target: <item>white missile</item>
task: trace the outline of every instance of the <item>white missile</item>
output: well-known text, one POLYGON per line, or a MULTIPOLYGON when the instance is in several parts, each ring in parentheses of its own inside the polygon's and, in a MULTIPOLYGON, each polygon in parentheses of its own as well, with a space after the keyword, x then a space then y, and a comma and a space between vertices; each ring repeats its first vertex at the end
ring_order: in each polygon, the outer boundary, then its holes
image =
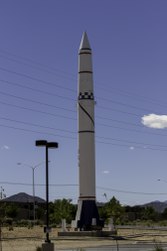
POLYGON ((78 72, 78 104, 77 108, 78 114, 78 150, 79 172, 79 193, 78 208, 76 218, 77 224, 80 229, 86 230, 91 229, 92 222, 95 222, 92 224, 99 224, 99 217, 96 204, 95 165, 95 132, 94 109, 95 102, 94 100, 93 81, 92 58, 92 53, 91 49, 86 32, 84 32, 81 41, 79 49, 78 72))
POLYGON ((79 193, 80 199, 91 199, 95 200, 95 145, 94 132, 95 134, 94 125, 94 104, 93 83, 92 60, 91 50, 86 33, 84 33, 81 42, 79 50, 79 66, 78 73, 79 71, 78 82, 78 127, 79 161, 79 185, 80 183, 79 189, 80 189, 79 193))

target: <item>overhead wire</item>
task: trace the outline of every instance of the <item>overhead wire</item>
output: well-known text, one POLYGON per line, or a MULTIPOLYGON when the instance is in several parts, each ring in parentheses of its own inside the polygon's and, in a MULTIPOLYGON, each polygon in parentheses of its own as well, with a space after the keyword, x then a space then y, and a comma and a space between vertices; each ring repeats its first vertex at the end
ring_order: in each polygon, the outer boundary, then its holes
MULTIPOLYGON (((58 88, 68 90, 66 91, 71 91, 75 93, 75 90, 71 88, 64 87, 44 80, 29 76, 29 75, 10 70, 3 67, 0 67, 0 70, 8 72, 14 74, 30 79, 35 81, 49 85, 51 85, 58 88)), ((124 103, 112 100, 113 99, 109 99, 100 97, 97 96, 98 99, 101 100, 113 103, 118 104, 125 107, 125 106, 128 107, 133 108, 131 109, 144 110, 150 112, 151 112, 151 110, 143 108, 141 108, 134 106, 124 103)))
MULTIPOLYGON (((129 143, 128 144, 116 144, 109 142, 101 142, 97 140, 97 143, 102 144, 117 146, 125 147, 129 147, 131 143, 135 145, 135 148, 142 149, 146 149, 160 151, 164 152, 167 150, 161 148, 163 148, 167 147, 162 145, 156 145, 148 143, 126 140, 100 136, 96 136, 97 139, 103 139, 109 141, 116 141, 125 143, 129 143), (143 146, 136 146, 137 145, 145 145, 143 146), (152 148, 156 146, 158 148, 152 148), (145 148, 146 144, 148 146, 145 148), (161 149, 157 149, 160 147, 161 149)), ((121 190, 118 189, 101 187, 96 187, 99 189, 115 192, 122 193, 126 193, 140 195, 167 195, 167 193, 157 193, 141 192, 121 190)), ((142 107, 133 106, 122 102, 115 101, 111 99, 103 98, 97 96, 98 99, 104 101, 130 108, 135 110, 139 110, 147 112, 151 112, 151 109, 146 109, 142 107)), ((41 80, 27 75, 26 74, 18 73, 19 76, 28 78, 28 79, 36 81, 43 83, 47 85, 51 85, 57 88, 63 89, 74 93, 75 91, 74 89, 63 87, 59 85, 46 81, 41 80)), ((122 111, 118 109, 106 107, 99 105, 98 109, 108 110, 139 117, 140 115, 132 112, 126 111, 122 111)), ((128 125, 132 125, 138 127, 143 127, 136 124, 124 121, 117 120, 105 117, 95 116, 99 119, 111 121, 128 125)), ((132 94, 122 91, 122 95, 126 95, 141 98, 153 103, 164 107, 164 105, 156 103, 155 100, 142 96, 137 95, 132 93, 132 94)), ((26 88, 33 91, 39 92, 45 94, 54 96, 55 94, 40 90, 30 87, 24 87, 19 84, 16 85, 19 87, 26 88)), ((11 120, 11 122, 15 122, 29 125, 36 126, 47 129, 53 129, 55 128, 44 126, 38 125, 34 123, 29 123, 19 122, 16 120, 11 120)), ((119 127, 116 127, 104 124, 96 123, 98 125, 118 129, 136 132, 139 132, 138 130, 127 129, 119 127)), ((12 129, 21 130, 29 132, 42 133, 40 132, 21 128, 9 127, 4 125, 0 125, 0 126, 4 126, 12 129)), ((20 109, 25 109, 53 116, 53 114, 23 107, 20 109)), ((41 105, 45 105, 59 109, 68 110, 68 109, 54 106, 41 102, 35 102, 41 105)), ((76 184, 50 184, 50 186, 79 186, 76 184)), ((146 132, 140 132, 141 133, 145 133, 153 135, 166 136, 165 134, 154 133, 146 132)), ((34 102, 36 101, 25 98, 17 97, 25 101, 36 103, 34 102)), ((98 88, 102 90, 107 91, 112 89, 113 90, 114 88, 103 90, 106 89, 99 86, 98 88)), ((64 99, 74 101, 76 100, 74 99, 64 97, 64 99)), ((65 136, 52 134, 60 137, 69 138, 65 136)), ((76 132, 67 131, 62 129, 64 132, 74 133, 76 132)), ((8 94, 8 96, 12 96, 16 98, 16 95, 8 94)), ((74 136, 68 139, 76 139, 74 136)), ((16 184, 27 185, 22 183, 18 183, 16 184)), ((63 118, 70 119, 65 116, 64 115, 63 118)), ((74 111, 69 109, 70 112, 76 112, 74 111)), ((11 72, 17 75, 17 72, 11 72)), ((44 184, 35 184, 40 186, 44 184)), ((7 73, 11 71, 6 70, 7 73)), ((0 80, 5 82, 6 80, 0 80)), ((60 96, 61 99, 64 96, 60 96)), ((54 116, 60 116, 59 114, 54 116)), ((155 110, 153 109, 153 110, 155 114, 155 110)), ((60 129, 55 129, 58 130, 62 130, 60 129)), ((2 95, 6 95, 1 93, 2 95)), ((45 133, 50 134, 51 133, 45 133)), ((33 184, 28 184, 31 185, 33 184)))
POLYGON ((39 113, 55 117, 60 117, 65 119, 76 120, 75 118, 62 115, 48 112, 43 111, 31 108, 29 108, 17 105, 11 104, 4 102, 0 101, 0 104, 12 107, 13 108, 18 108, 24 110, 26 110, 39 113))
POLYGON ((20 87, 22 88, 29 89, 29 90, 44 94, 48 94, 47 95, 56 97, 67 100, 68 102, 68 100, 70 101, 74 101, 76 100, 72 98, 59 95, 56 94, 56 93, 45 91, 42 90, 37 88, 26 86, 24 84, 24 86, 18 83, 13 82, 5 80, 0 79, 0 82, 3 82, 11 85, 15 85, 20 87))
MULTIPOLYGON (((51 71, 52 70, 45 70, 47 69, 40 66, 34 65, 33 65, 29 63, 26 63, 22 61, 20 61, 16 59, 10 58, 0 54, 0 57, 3 58, 4 58, 13 62, 20 63, 18 64, 24 65, 30 67, 34 69, 34 68, 38 70, 43 71, 47 73, 55 75, 56 77, 60 77, 69 78, 70 76, 70 74, 68 74, 68 76, 63 73, 63 74, 59 72, 60 73, 56 72, 55 73, 55 69, 51 71), (62 74, 60 76, 56 75, 58 74, 62 74)), ((71 78, 73 79, 72 75, 71 78)))
POLYGON ((50 129, 56 131, 60 131, 73 134, 77 134, 75 133, 77 132, 68 130, 63 129, 59 129, 54 127, 41 125, 39 124, 27 122, 22 121, 9 118, 4 117, 0 117, 0 120, 3 120, 13 122, 22 124, 27 125, 28 125, 40 128, 46 129, 50 129))
MULTIPOLYGON (((25 101, 31 102, 42 105, 50 107, 53 107, 57 109, 64 110, 70 112, 76 113, 76 111, 74 110, 70 110, 72 109, 65 108, 58 106, 53 105, 46 103, 31 99, 30 99, 23 97, 11 94, 1 91, 0 92, 1 96, 2 95, 11 97, 19 99, 25 101)), ((142 126, 137 124, 124 121, 114 119, 107 117, 100 116, 96 115, 96 118, 104 120, 107 120, 119 123, 130 125, 138 127, 142 127, 142 126)))
MULTIPOLYGON (((109 191, 120 193, 132 194, 141 195, 167 195, 167 193, 162 192, 156 193, 151 192, 147 192, 133 191, 123 190, 112 188, 107 187, 97 186, 97 189, 109 191)), ((7 185, 5 184, 10 185, 14 185, 18 186, 16 185, 27 186, 32 186, 32 184, 31 183, 15 182, 4 181, 0 181, 0 184, 7 185)), ((49 186, 52 187, 78 187, 78 184, 69 183, 65 183, 59 184, 50 183, 49 186)), ((37 183, 34 185, 41 187, 41 186, 45 186, 45 184, 41 183, 37 183)))
POLYGON ((36 78, 26 74, 11 70, 8 69, 3 67, 0 67, 0 70, 6 72, 11 73, 15 75, 16 75, 32 80, 42 83, 46 85, 54 86, 54 87, 65 90, 72 92, 75 92, 75 90, 71 88, 64 87, 60 85, 47 81, 46 81, 42 79, 36 78))
MULTIPOLYGON (((14 95, 8 93, 1 92, 2 95, 6 95, 12 97, 18 98, 23 100, 26 101, 37 103, 39 104, 57 108, 57 109, 61 109, 69 111, 74 112, 73 110, 55 106, 41 102, 30 99, 25 98, 14 95)), ((54 115, 54 114, 29 108, 18 106, 12 104, 8 104, 4 102, 1 102, 1 104, 6 105, 10 105, 16 108, 26 109, 32 111, 41 113, 53 116, 53 115, 56 116, 62 117, 67 119, 71 119, 75 120, 74 118, 66 117, 68 116, 54 115)), ((141 108, 124 103, 120 102, 114 101, 111 99, 103 98, 99 97, 99 99, 106 100, 104 101, 115 103, 117 104, 135 109, 146 110, 145 108, 141 108)), ((136 124, 123 121, 115 120, 107 117, 95 116, 99 119, 107 120, 132 126, 143 127, 136 124)), ((0 69, 5 71, 10 72, 17 75, 28 78, 32 80, 39 81, 41 82, 41 80, 36 78, 31 77, 31 76, 6 69, 7 68, 0 67, 0 69)), ((142 132, 137 130, 124 128, 120 127, 113 126, 104 124, 96 123, 101 126, 105 126, 122 130, 131 131, 139 133, 149 133, 147 132, 142 132)), ((41 91, 41 90, 34 88, 26 86, 21 85, 17 83, 13 83, 9 81, 5 80, 0 80, 10 84, 14 84, 20 87, 27 88, 34 91, 41 91)), ((131 115, 140 116, 138 115, 133 113, 122 111, 115 109, 102 106, 100 109, 113 110, 117 111, 118 112, 127 113, 131 115)), ((62 88, 62 86, 56 85, 50 82, 46 81, 43 82, 50 85, 50 84, 54 86, 59 88, 61 87, 62 88)), ((150 134, 163 136, 167 136, 167 135, 163 134, 154 133, 150 133, 150 134)), ((75 92, 73 89, 64 87, 63 88, 64 89, 69 90, 75 92)), ((105 137, 100 137, 106 140, 110 140, 105 137)), ((48 93, 43 91, 43 93, 44 93, 55 95, 52 93, 48 93)), ((59 97, 63 98, 68 99, 68 98, 61 96, 59 97)), ((69 100, 75 101, 75 99, 71 99, 69 100)), ((104 142, 100 142, 102 143, 109 144, 105 142, 104 142)), ((121 141, 124 142, 124 140, 121 141)))
POLYGON ((150 132, 146 131, 141 131, 139 130, 126 128, 117 126, 109 125, 98 123, 96 124, 98 125, 108 127, 110 127, 116 129, 122 130, 125 131, 137 133, 151 135, 155 135, 164 137, 165 136, 166 138, 167 134, 161 133, 163 134, 159 133, 152 132, 148 131, 150 132))
MULTIPOLYGON (((38 62, 32 59, 25 57, 19 55, 19 56, 15 54, 5 50, 0 49, 0 52, 3 53, 4 53, 11 56, 15 58, 18 58, 22 60, 22 61, 18 63, 21 64, 22 64, 24 60, 25 61, 31 63, 32 68, 34 65, 38 65, 38 66, 42 67, 42 72, 45 68, 46 69, 52 70, 55 74, 55 72, 61 72, 63 74, 73 77, 73 75, 69 73, 68 73, 63 70, 50 66, 47 65, 40 62, 38 62)), ((10 60, 9 57, 8 60, 10 60)))
POLYGON ((12 129, 26 132, 41 134, 49 135, 58 137, 63 138, 76 140, 76 138, 69 136, 62 135, 46 132, 41 132, 29 129, 22 128, 18 127, 12 126, 1 124, 0 123, 0 127, 3 127, 12 129))
POLYGON ((33 103, 42 105, 55 108, 58 109, 64 110, 69 112, 73 112, 73 113, 76 111, 67 108, 63 108, 58 106, 52 105, 48 103, 41 102, 36 100, 30 99, 23 97, 11 94, 1 91, 0 90, 0 94, 6 96, 19 99, 25 101, 31 102, 33 103))
MULTIPOLYGON (((51 116, 55 117, 59 117, 65 119, 76 120, 76 118, 62 115, 48 112, 43 111, 31 108, 24 107, 19 105, 11 104, 1 101, 0 100, 0 104, 12 107, 12 108, 16 108, 24 110, 29 110, 27 111, 35 112, 51 116)), ((162 133, 164 134, 149 132, 141 131, 134 129, 130 129, 122 127, 110 125, 102 124, 103 123, 98 123, 96 124, 101 126, 108 127, 109 127, 122 130, 132 132, 146 134, 161 136, 167 136, 167 134, 162 133)))
POLYGON ((109 102, 120 105, 126 107, 124 106, 137 110, 139 110, 151 112, 151 111, 152 110, 148 109, 142 107, 139 107, 131 105, 121 102, 112 100, 110 97, 110 99, 106 98, 98 97, 97 95, 97 99, 109 102))
MULTIPOLYGON (((74 75, 66 72, 64 71, 51 66, 46 65, 26 57, 20 56, 17 55, 8 51, 0 49, 0 52, 11 56, 15 58, 13 59, 3 55, 0 55, 0 57, 6 57, 7 61, 8 60, 14 61, 20 64, 24 64, 23 63, 26 65, 26 64, 24 61, 31 63, 32 64, 27 64, 27 65, 32 67, 32 68, 36 66, 37 65, 43 68, 39 68, 39 70, 43 70, 41 71, 48 69, 54 72, 47 72, 52 74, 56 72, 56 75, 58 71, 59 72, 63 73, 67 78, 71 77, 75 80, 76 79, 74 75), (18 58, 22 60, 22 61, 18 61, 16 58, 18 58)), ((139 95, 133 92, 131 92, 119 89, 120 88, 111 87, 113 88, 107 88, 102 85, 99 83, 97 84, 99 84, 98 88, 106 92, 110 91, 111 89, 115 91, 122 93, 120 94, 125 96, 127 95, 131 97, 137 97, 143 99, 144 99, 148 102, 149 99, 152 103, 162 106, 167 105, 165 102, 165 104, 161 104, 157 101, 160 101, 152 98, 149 98, 143 95, 139 95)), ((162 100, 161 101, 162 103, 162 100)))
POLYGON ((167 108, 167 103, 165 102, 162 104, 162 100, 159 100, 148 97, 134 93, 134 92, 122 90, 114 87, 112 85, 110 88, 102 87, 102 84, 98 83, 98 89, 103 90, 105 92, 109 93, 109 92, 113 93, 115 91, 119 93, 119 92, 122 94, 118 94, 122 96, 126 96, 137 99, 136 98, 144 100, 148 103, 149 100, 149 103, 155 104, 162 107, 166 106, 167 108), (159 103, 160 101, 161 103, 159 103))
MULTIPOLYGON (((78 138, 69 136, 62 135, 46 132, 42 132, 30 129, 28 129, 12 126, 1 124, 0 123, 0 127, 3 127, 16 130, 27 132, 41 134, 50 135, 55 136, 60 138, 71 139, 75 140, 78 138)), ((153 147, 147 146, 136 146, 135 144, 134 148, 145 150, 150 150, 163 152, 167 152, 167 149, 153 148, 155 146, 157 145, 152 145, 153 147)), ((95 141, 99 144, 103 144, 107 145, 123 147, 129 148, 132 146, 128 144, 118 144, 109 142, 97 141, 99 140, 95 141)), ((146 143, 145 145, 147 145, 146 143)))
MULTIPOLYGON (((44 114, 56 117, 60 117, 65 119, 69 119, 76 120, 76 118, 74 118, 57 114, 38 110, 36 109, 29 108, 8 103, 0 101, 1 104, 14 107, 17 108, 27 110, 44 114)), ((101 123, 97 123, 97 125, 118 129, 132 132, 141 133, 153 135, 163 136, 167 136, 167 134, 154 133, 150 132, 145 132, 137 130, 125 128, 124 127, 120 127, 116 126, 103 124, 101 123)), ((121 123, 123 123, 128 124, 124 121, 114 120, 109 118, 101 117, 100 118, 109 120, 121 123)), ((25 99, 25 100, 38 103, 38 102, 33 100, 25 99)), ((13 95, 10 96, 12 96, 23 99, 24 98, 13 95)), ((132 123, 128 123, 130 125, 135 125, 132 123)), ((61 109, 66 110, 65 108, 62 108, 58 107, 61 109)), ((5 92, 5 95, 9 95, 11 94, 6 94, 5 92)), ((44 104, 43 102, 42 104, 44 104)))
MULTIPOLYGON (((123 147, 131 149, 132 145, 126 144, 122 144, 107 142, 100 141, 96 141, 97 143, 107 145, 114 146, 123 147)), ((137 145, 133 146, 133 150, 135 149, 150 150, 156 151, 165 152, 167 151, 167 149, 153 148, 149 146, 145 146, 141 147, 142 146, 135 146, 137 145)))
MULTIPOLYGON (((0 120, 11 121, 9 122, 14 122, 26 125, 28 125, 40 128, 46 129, 50 129, 56 131, 60 131, 72 134, 77 134, 77 132, 75 131, 60 129, 54 127, 41 125, 39 124, 27 122, 22 121, 9 118, 4 117, 0 117, 0 120)), ((145 142, 140 142, 127 140, 115 138, 109 137, 100 136, 96 136, 97 139, 104 139, 108 141, 115 141, 128 143, 133 144, 148 146, 157 147, 161 147, 165 148, 166 147, 167 149, 167 145, 152 144, 145 142)), ((73 138, 73 139, 77 139, 75 138, 77 137, 73 138)), ((106 143, 108 142, 103 142, 106 143)), ((39 133, 41 133, 40 131, 39 133)))

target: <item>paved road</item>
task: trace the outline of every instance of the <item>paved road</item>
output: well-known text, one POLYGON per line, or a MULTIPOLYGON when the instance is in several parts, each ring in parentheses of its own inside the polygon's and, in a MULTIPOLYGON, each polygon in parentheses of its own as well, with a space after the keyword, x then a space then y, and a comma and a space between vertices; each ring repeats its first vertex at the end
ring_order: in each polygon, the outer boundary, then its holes
MULTIPOLYGON (((155 247, 154 248, 154 244, 134 244, 132 245, 121 245, 118 247, 114 246, 106 247, 87 248, 77 249, 63 250, 66 251, 153 251, 155 247)), ((162 247, 164 251, 167 251, 167 245, 163 246, 161 244, 161 248, 162 247)))

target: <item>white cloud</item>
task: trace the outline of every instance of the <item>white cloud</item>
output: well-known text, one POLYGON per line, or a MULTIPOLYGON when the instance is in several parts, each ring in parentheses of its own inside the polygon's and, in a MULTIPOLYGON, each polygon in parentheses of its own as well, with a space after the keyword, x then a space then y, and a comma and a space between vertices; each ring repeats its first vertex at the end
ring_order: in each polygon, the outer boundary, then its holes
POLYGON ((109 174, 109 171, 108 170, 104 170, 103 173, 104 174, 109 174))
POLYGON ((147 114, 149 115, 144 115, 141 119, 141 123, 147 127, 159 129, 162 129, 167 128, 167 115, 163 115, 151 114, 147 114))
POLYGON ((9 146, 5 145, 0 148, 3 150, 9 150, 11 148, 9 146))

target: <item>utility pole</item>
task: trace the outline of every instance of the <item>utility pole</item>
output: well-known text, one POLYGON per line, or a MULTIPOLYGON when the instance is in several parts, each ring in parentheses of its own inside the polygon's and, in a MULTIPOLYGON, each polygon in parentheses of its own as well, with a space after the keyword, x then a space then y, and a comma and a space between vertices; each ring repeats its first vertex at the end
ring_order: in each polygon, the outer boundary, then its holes
POLYGON ((2 228, 1 220, 0 218, 0 251, 2 251, 2 229, 1 226, 2 228))
POLYGON ((32 169, 32 187, 33 203, 33 222, 35 226, 36 215, 36 211, 35 196, 35 169, 39 166, 43 164, 43 162, 41 162, 38 164, 34 166, 30 165, 29 165, 25 163, 18 162, 17 165, 24 166, 26 166, 32 169))
POLYGON ((0 200, 4 199, 6 196, 5 192, 4 194, 4 189, 1 185, 0 198, 0 200))
MULTIPOLYGON (((2 218, 0 218, 0 251, 2 251, 2 218)), ((4 194, 4 189, 1 185, 0 194, 0 200, 1 200, 6 197, 5 192, 4 194)))

